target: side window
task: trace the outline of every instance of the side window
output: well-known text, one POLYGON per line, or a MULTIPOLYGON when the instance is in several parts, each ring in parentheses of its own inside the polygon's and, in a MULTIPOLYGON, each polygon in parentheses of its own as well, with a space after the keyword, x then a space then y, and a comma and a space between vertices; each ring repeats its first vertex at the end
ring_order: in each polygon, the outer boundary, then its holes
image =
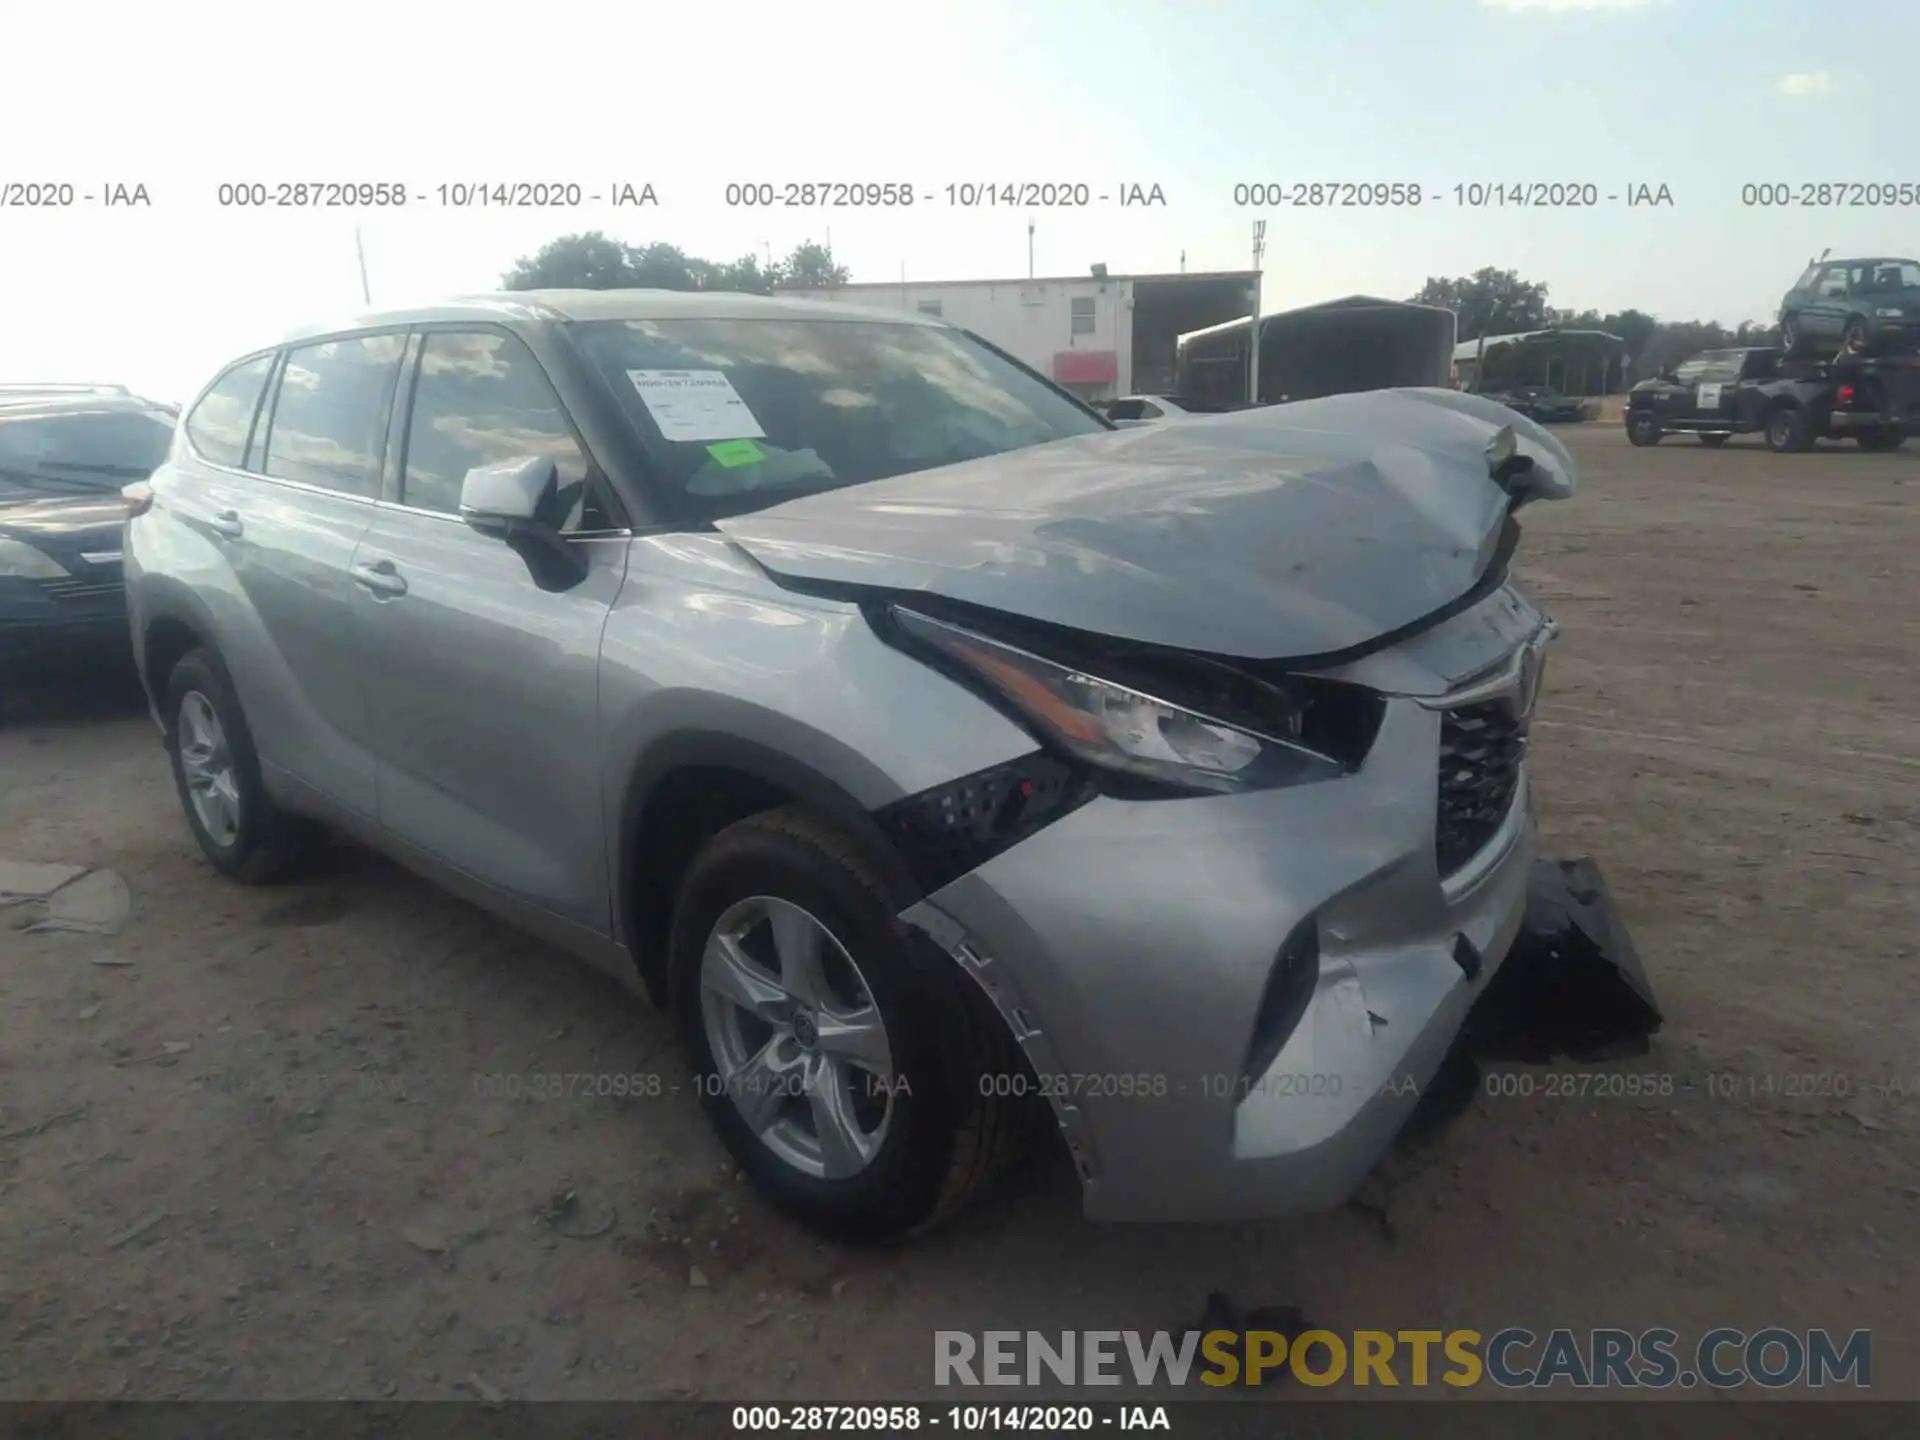
POLYGON ((289 351, 266 429, 264 474, 363 497, 375 496, 388 418, 406 342, 403 334, 385 334, 330 341, 289 351))
POLYGON ((1821 275, 1818 286, 1819 294, 1828 297, 1839 297, 1846 295, 1847 283, 1847 274, 1845 268, 1840 266, 1829 266, 1821 275))
POLYGON ((184 424, 193 448, 209 462, 232 468, 244 468, 249 437, 260 397, 273 363, 273 356, 265 355, 240 363, 222 375, 197 403, 184 424))
POLYGON ((550 459, 558 465, 557 524, 565 533, 612 528, 612 522, 589 479, 590 467, 538 362, 518 339, 496 332, 432 332, 426 335, 413 399, 399 500, 405 505, 446 514, 457 514, 463 478, 471 468, 526 456, 550 459))
POLYGON ((1106 407, 1109 418, 1116 421, 1127 420, 1138 420, 1144 418, 1145 402, 1135 399, 1124 399, 1112 402, 1106 407))
POLYGON ((1141 418, 1150 419, 1164 418, 1165 412, 1163 408, 1149 401, 1142 401, 1140 404, 1141 418))
POLYGON ((1071 297, 1070 302, 1070 336, 1075 337, 1094 334, 1096 327, 1095 298, 1090 297, 1071 297))

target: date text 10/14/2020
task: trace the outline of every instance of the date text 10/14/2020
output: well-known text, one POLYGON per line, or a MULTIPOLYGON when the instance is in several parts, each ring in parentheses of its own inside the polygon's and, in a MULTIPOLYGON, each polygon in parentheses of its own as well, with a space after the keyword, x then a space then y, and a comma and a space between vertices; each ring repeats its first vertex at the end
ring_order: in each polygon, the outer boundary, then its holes
POLYGON ((1173 1431, 1173 1424, 1166 1406, 1133 1404, 999 1405, 956 1405, 940 1407, 910 1403, 862 1405, 744 1405, 731 1408, 731 1430, 743 1433, 880 1433, 896 1435, 921 1431, 995 1435, 1007 1433, 1067 1433, 1118 1430, 1173 1431))

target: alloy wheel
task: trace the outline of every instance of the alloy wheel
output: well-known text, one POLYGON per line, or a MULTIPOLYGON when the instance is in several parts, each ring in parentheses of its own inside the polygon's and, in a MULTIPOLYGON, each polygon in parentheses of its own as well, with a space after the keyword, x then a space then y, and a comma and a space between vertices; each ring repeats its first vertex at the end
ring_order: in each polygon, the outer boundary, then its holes
POLYGON ((863 976, 848 952, 823 923, 798 905, 773 897, 756 895, 733 904, 719 917, 707 939, 700 965, 701 1011, 719 1088, 762 1144, 794 1168, 819 1180, 845 1180, 861 1173, 880 1152, 893 1116, 894 1063, 885 1022, 863 976))
POLYGON ((177 717, 179 758, 194 814, 210 838, 223 848, 234 844, 240 831, 241 807, 238 779, 231 748, 214 706, 206 696, 195 689, 182 696, 177 717))

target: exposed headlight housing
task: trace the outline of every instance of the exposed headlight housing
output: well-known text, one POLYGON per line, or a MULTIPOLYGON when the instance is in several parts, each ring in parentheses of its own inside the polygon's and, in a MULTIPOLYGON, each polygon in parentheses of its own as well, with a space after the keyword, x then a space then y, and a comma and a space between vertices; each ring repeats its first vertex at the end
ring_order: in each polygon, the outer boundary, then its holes
POLYGON ((31 545, 17 540, 0 538, 0 575, 38 580, 67 578, 69 572, 54 559, 31 545))
POLYGON ((903 634, 985 688, 1057 749, 1100 770, 1188 793, 1237 793, 1311 783, 1350 774, 1368 749, 1379 722, 1378 699, 1355 688, 1323 681, 1369 714, 1353 726, 1327 731, 1327 743, 1317 744, 1308 724, 1314 681, 1287 686, 1195 659, 1194 672, 1179 678, 1163 670, 1158 684, 1132 674, 1096 673, 896 604, 887 615, 903 634), (1199 689, 1202 675, 1218 706, 1181 692, 1199 689))

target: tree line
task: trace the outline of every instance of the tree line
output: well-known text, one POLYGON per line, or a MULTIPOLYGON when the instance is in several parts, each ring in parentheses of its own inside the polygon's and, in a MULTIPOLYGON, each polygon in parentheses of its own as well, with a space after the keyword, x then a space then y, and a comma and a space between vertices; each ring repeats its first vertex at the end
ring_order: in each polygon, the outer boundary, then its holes
POLYGON ((1557 309, 1549 304, 1549 288, 1545 283, 1524 281, 1515 271, 1486 267, 1465 278, 1431 277, 1409 301, 1453 310, 1458 320, 1458 339, 1464 341, 1556 327, 1599 330, 1620 337, 1629 356, 1633 374, 1641 377, 1667 371, 1701 350, 1779 344, 1778 326, 1767 322, 1743 322, 1731 329, 1712 320, 1665 321, 1634 308, 1604 314, 1595 310, 1557 309))
POLYGON ((648 288, 681 291, 723 291, 765 294, 784 288, 812 288, 847 283, 848 268, 835 262, 828 248, 809 240, 779 260, 747 254, 732 262, 716 262, 690 255, 675 246, 662 243, 635 245, 618 241, 598 231, 560 236, 533 254, 518 260, 502 279, 507 290, 648 288))

